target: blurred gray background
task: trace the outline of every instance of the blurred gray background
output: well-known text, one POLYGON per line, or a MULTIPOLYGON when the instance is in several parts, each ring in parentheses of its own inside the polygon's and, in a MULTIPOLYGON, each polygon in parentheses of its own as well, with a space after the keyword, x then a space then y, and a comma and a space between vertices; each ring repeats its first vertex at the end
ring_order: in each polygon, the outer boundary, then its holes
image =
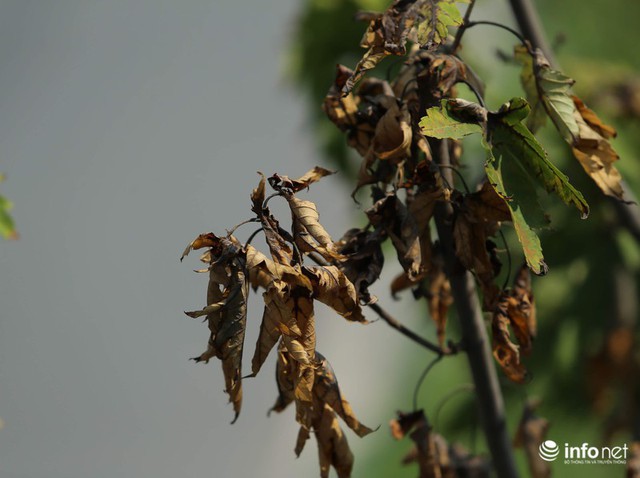
MULTIPOLYGON (((317 476, 315 441, 311 440, 301 458, 295 461, 293 450, 297 429, 292 411, 265 417, 276 396, 272 356, 258 378, 245 382, 244 410, 234 427, 219 364, 197 365, 186 360, 204 350, 208 336, 207 326, 184 316, 181 311, 203 307, 207 278, 190 271, 199 267, 196 254, 179 263, 181 249, 199 233, 212 230, 219 233, 250 216, 248 195, 258 180, 257 172, 299 175, 320 162, 307 127, 304 102, 287 86, 283 73, 284 55, 298 4, 293 0, 262 2, 214 1, 47 1, 0 1, 0 171, 8 175, 1 192, 13 201, 20 240, 0 243, 0 419, 0 477, 11 478, 317 476)), ((364 327, 318 309, 319 348, 332 362, 346 396, 363 422, 374 427, 391 417, 396 407, 408 405, 410 388, 403 403, 384 403, 384 391, 392 386, 400 358, 393 353, 399 346, 424 354, 380 322, 364 327)), ((307 198, 317 201, 323 222, 336 239, 358 213, 343 182, 336 175, 311 188, 307 198)), ((252 352, 263 308, 255 297, 250 304, 245 363, 252 352)), ((347 432, 359 460, 376 440, 388 440, 385 423, 381 432, 362 440, 347 432)), ((276 207, 285 223, 289 213, 276 207)), ((253 231, 245 226, 241 239, 253 231)))

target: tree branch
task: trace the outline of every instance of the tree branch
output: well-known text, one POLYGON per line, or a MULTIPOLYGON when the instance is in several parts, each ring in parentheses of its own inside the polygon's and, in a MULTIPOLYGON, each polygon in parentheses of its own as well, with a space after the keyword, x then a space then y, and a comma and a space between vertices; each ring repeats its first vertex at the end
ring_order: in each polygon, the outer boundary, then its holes
POLYGON ((455 353, 452 351, 447 351, 423 338, 405 326, 387 312, 377 303, 373 303, 368 306, 377 313, 380 318, 393 328, 420 345, 436 353, 441 356, 455 353))
MULTIPOLYGON (((453 209, 450 203, 441 202, 436 205, 435 220, 444 255, 447 273, 451 285, 454 302, 462 329, 464 347, 467 353, 473 379, 477 391, 476 395, 480 419, 498 478, 514 478, 518 476, 507 426, 503 399, 490 349, 488 337, 476 291, 475 283, 471 274, 462 267, 455 254, 453 232, 453 209)), ((450 165, 447 140, 431 142, 435 160, 442 166, 450 165)), ((451 172, 447 167, 440 170, 447 181, 452 182, 451 172)))

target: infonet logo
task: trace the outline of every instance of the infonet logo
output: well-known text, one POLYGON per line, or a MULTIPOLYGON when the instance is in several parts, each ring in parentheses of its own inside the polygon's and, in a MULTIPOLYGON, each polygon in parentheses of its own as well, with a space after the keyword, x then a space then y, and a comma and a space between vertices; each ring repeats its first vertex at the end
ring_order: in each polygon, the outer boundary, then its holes
MULTIPOLYGON (((567 442, 564 445, 564 464, 625 464, 627 459, 628 445, 609 447, 601 447, 591 446, 587 443, 584 443, 579 446, 570 446, 567 442)), ((560 447, 554 440, 547 440, 539 445, 539 457, 548 462, 553 462, 560 456, 560 447)))
POLYGON ((552 440, 547 440, 539 446, 539 455, 543 460, 548 461, 554 461, 558 457, 560 449, 558 445, 552 440))

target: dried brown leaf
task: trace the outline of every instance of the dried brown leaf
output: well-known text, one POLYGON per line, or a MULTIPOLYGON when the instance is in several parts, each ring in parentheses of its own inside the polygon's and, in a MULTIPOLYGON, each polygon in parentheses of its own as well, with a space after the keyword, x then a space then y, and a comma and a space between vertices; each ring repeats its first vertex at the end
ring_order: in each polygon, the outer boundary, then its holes
POLYGON ((316 372, 316 382, 314 388, 314 393, 320 402, 324 403, 330 406, 358 436, 363 437, 374 431, 358 421, 348 401, 342 398, 336 377, 330 364, 322 355, 318 353, 319 366, 316 372))
POLYGON ((338 264, 340 268, 354 286, 362 303, 368 303, 374 300, 369 294, 368 287, 379 278, 384 262, 384 256, 382 250, 381 243, 384 237, 380 229, 371 231, 360 229, 351 229, 336 243, 339 253, 346 258, 338 264))
MULTIPOLYGON (((208 361, 213 355, 221 360, 226 385, 226 389, 234 408, 236 420, 240 412, 242 400, 241 365, 245 331, 246 325, 248 282, 245 277, 245 262, 243 258, 237 257, 230 264, 230 271, 229 284, 223 293, 224 301, 222 306, 210 312, 212 318, 209 322, 211 333, 207 350, 198 357, 194 358, 195 362, 208 361)), ((209 288, 208 297, 215 299, 217 295, 214 288, 209 288)))
POLYGON ((616 132, 612 127, 602 123, 595 113, 587 107, 579 98, 574 96, 573 98, 576 108, 574 115, 579 128, 579 135, 572 147, 573 154, 580 163, 585 171, 589 174, 603 192, 608 195, 622 200, 624 191, 621 182, 622 178, 614 163, 620 158, 607 139, 615 136, 616 132))
POLYGON ((342 258, 336 250, 335 246, 330 236, 319 221, 319 215, 314 202, 302 200, 292 195, 286 195, 292 214, 293 227, 296 243, 300 249, 305 252, 317 252, 324 258, 329 261, 338 260, 342 258))
POLYGON ((366 213, 372 225, 383 228, 393 242, 400 263, 411 279, 418 277, 421 271, 421 252, 418 226, 415 220, 406 207, 395 194, 389 194, 377 201, 366 213))
POLYGON ((375 154, 381 159, 385 160, 405 158, 409 156, 412 142, 412 138, 411 117, 405 103, 399 105, 397 101, 393 101, 376 126, 372 147, 375 154))
POLYGON ((295 179, 292 179, 287 176, 275 174, 269 178, 269 182, 272 188, 277 191, 281 191, 285 189, 292 193, 295 193, 304 189, 308 189, 310 185, 329 175, 335 174, 335 171, 331 171, 321 167, 317 166, 299 178, 295 179))
POLYGON ((366 322, 359 304, 357 294, 354 286, 351 282, 341 270, 334 266, 327 266, 323 267, 309 268, 307 270, 312 280, 315 299, 330 307, 343 317, 351 321, 362 322, 366 322))

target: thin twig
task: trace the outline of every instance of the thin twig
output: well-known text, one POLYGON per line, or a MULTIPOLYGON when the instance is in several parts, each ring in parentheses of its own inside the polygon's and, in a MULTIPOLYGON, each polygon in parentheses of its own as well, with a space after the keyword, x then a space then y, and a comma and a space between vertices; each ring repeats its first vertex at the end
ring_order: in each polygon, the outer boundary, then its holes
POLYGON ((427 366, 422 373, 418 380, 414 389, 413 400, 413 410, 417 411, 418 407, 417 405, 418 399, 418 395, 421 387, 426 377, 431 370, 435 365, 438 362, 442 359, 442 355, 439 355, 433 359, 427 366))
POLYGON ((449 355, 457 352, 457 350, 447 351, 444 350, 440 347, 423 338, 405 326, 391 315, 378 304, 374 303, 367 306, 377 313, 379 317, 385 321, 389 325, 404 335, 425 348, 434 352, 440 356, 449 355))
POLYGON ((526 44, 525 39, 519 32, 503 24, 497 22, 489 21, 474 21, 468 23, 464 29, 468 29, 478 25, 485 25, 497 27, 507 31, 518 38, 522 44, 526 44))
POLYGON ((453 54, 456 54, 458 49, 459 49, 462 37, 466 29, 469 22, 470 16, 472 11, 475 4, 475 0, 472 0, 466 11, 464 16, 463 23, 457 31, 451 49, 453 54))

